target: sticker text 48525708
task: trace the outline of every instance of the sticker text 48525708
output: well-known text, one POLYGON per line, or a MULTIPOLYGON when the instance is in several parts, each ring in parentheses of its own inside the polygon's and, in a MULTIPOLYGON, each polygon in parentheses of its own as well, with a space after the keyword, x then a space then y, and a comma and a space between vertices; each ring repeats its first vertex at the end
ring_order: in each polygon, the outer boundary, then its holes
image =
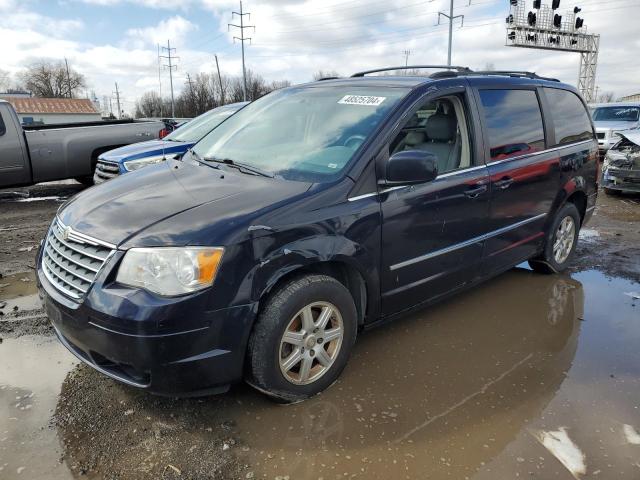
POLYGON ((381 104, 387 97, 372 96, 354 95, 346 95, 338 101, 339 104, 358 105, 373 106, 377 106, 381 104))

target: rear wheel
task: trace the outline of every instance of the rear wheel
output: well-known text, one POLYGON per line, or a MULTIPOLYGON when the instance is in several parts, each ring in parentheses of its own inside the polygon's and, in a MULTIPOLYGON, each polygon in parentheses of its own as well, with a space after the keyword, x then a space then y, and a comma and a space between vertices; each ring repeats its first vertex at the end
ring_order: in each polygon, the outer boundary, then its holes
POLYGON ((309 398, 333 384, 345 366, 356 337, 357 323, 356 309, 349 291, 334 278, 323 275, 307 275, 290 281, 277 290, 268 300, 258 319, 249 342, 248 356, 251 370, 248 382, 258 389, 282 402, 294 402, 309 398))
POLYGON ((529 264, 533 270, 542 273, 557 273, 563 271, 568 265, 574 253, 577 244, 579 231, 581 223, 579 212, 573 203, 566 203, 558 212, 546 236, 544 249, 542 254, 538 257, 530 260, 529 264))
POLYGON ((617 190, 604 187, 604 192, 606 195, 613 196, 618 196, 620 192, 617 190))

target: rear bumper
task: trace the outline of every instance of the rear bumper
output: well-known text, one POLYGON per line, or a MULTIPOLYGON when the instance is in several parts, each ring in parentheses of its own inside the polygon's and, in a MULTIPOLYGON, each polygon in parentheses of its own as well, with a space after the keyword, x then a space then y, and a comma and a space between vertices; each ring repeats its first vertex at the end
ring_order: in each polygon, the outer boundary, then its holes
POLYGON ((151 311, 147 302, 128 302, 127 316, 140 319, 134 329, 130 328, 130 321, 113 317, 90 305, 88 301, 78 304, 64 297, 52 287, 39 268, 38 273, 39 292, 46 312, 55 329, 56 334, 65 347, 83 362, 104 374, 123 383, 160 395, 183 396, 204 395, 226 391, 230 385, 243 379, 243 365, 248 337, 255 314, 255 304, 250 304, 213 311, 196 310, 186 297, 183 305, 173 303, 169 305, 160 304, 151 311), (165 325, 190 324, 188 329, 173 328, 157 330, 158 318, 162 318, 165 325), (194 315, 197 319, 198 326, 194 325, 194 315), (167 315, 176 317, 168 321, 167 315), (119 323, 123 325, 122 329, 117 328, 119 323))

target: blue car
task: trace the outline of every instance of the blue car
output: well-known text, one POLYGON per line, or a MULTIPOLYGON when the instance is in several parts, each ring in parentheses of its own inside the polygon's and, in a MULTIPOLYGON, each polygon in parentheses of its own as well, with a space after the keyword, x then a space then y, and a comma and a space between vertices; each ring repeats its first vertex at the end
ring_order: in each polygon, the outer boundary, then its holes
POLYGON ((137 170, 146 166, 177 157, 182 155, 198 141, 225 120, 249 102, 239 102, 215 108, 197 117, 183 126, 172 132, 161 140, 152 140, 129 145, 106 152, 99 156, 96 166, 93 179, 94 183, 98 184, 130 171, 137 170))

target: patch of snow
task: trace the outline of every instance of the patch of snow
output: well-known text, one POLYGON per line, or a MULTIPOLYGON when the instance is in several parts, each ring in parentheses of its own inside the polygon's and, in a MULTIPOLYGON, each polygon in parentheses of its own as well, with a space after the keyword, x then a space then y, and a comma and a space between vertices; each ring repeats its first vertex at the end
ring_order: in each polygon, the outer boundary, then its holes
POLYGON ((640 434, 635 430, 633 426, 626 424, 623 425, 623 430, 626 440, 629 444, 636 445, 640 445, 640 434))

